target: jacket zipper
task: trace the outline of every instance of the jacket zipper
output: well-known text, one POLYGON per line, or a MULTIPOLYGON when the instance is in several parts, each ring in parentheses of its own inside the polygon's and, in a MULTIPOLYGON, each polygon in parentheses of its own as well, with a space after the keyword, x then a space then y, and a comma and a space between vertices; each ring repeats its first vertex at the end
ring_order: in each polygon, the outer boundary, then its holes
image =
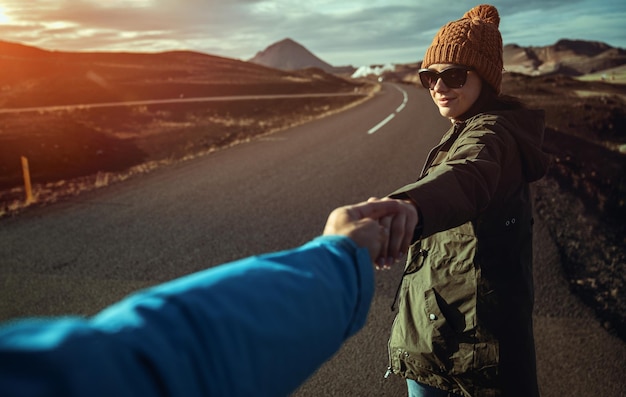
POLYGON ((448 152, 458 137, 465 126, 465 122, 456 122, 453 127, 451 132, 448 137, 433 148, 431 150, 428 155, 425 163, 420 174, 420 178, 424 177, 427 173, 432 164, 439 153, 439 152, 444 151, 448 152))
MULTIPOLYGON (((391 341, 391 335, 388 340, 388 346, 387 344, 388 350, 388 366, 384 375, 384 379, 388 379, 391 374, 394 373, 392 365, 391 350, 391 345, 390 347, 391 341)), ((392 330, 397 321, 397 317, 396 315, 392 324, 392 330)))
POLYGON ((397 308, 397 303, 399 296, 400 290, 405 276, 408 274, 406 270, 403 273, 401 278, 398 284, 396 291, 394 295, 394 299, 390 308, 392 312, 396 310, 397 308))
MULTIPOLYGON (((413 271, 409 271, 406 268, 403 272, 402 276, 398 284, 391 307, 391 311, 395 311, 397 308, 397 304, 399 297, 400 290, 405 276, 409 274, 413 273, 418 270, 413 271)), ((426 258, 428 254, 428 251, 424 249, 420 249, 411 259, 412 262, 421 255, 424 258, 426 258)))
MULTIPOLYGON (((454 124, 453 130, 449 137, 431 150, 428 155, 425 163, 420 174, 420 178, 424 177, 438 153, 445 148, 448 151, 459 135, 465 125, 463 122, 458 122, 454 124)), ((397 307, 397 304, 401 287, 405 276, 410 273, 405 269, 400 280, 394 296, 394 299, 391 306, 391 311, 395 311, 397 307)), ((394 372, 393 370, 391 356, 391 335, 388 340, 388 366, 383 378, 387 379, 394 372)), ((417 255, 427 256, 427 250, 420 249, 417 255)), ((393 320, 392 329, 397 321, 397 316, 393 320)))
MULTIPOLYGON (((397 304, 404 277, 409 274, 414 273, 414 271, 409 272, 407 269, 405 269, 399 282, 397 287, 391 307, 391 311, 395 311, 397 308, 397 304)), ((387 379, 393 372, 391 356, 391 345, 390 347, 391 339, 391 335, 388 340, 388 366, 383 378, 387 379)), ((427 257, 428 251, 421 248, 415 256, 416 257, 420 256, 427 257)), ((397 314, 392 324, 392 329, 393 329, 397 320, 397 314)), ((414 258, 410 259, 413 261, 414 258)))
MULTIPOLYGON (((438 145, 431 150, 428 156, 421 173, 420 178, 424 177, 438 153, 444 149, 444 147, 447 152, 456 140, 458 136, 462 130, 465 124, 461 122, 458 122, 454 124, 453 130, 449 137, 443 142, 438 145)), ((405 270, 400 281, 395 294, 393 302, 391 306, 391 310, 395 311, 400 289, 403 281, 404 277, 409 273, 405 270)), ((417 255, 423 255, 424 257, 427 255, 427 251, 420 249, 417 255)))

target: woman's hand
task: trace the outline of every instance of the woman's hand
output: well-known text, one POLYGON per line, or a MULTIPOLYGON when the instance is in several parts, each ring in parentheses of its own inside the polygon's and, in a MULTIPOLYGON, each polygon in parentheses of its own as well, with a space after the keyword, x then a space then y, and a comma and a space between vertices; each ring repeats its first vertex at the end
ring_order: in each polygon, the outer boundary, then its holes
POLYGON ((371 198, 366 202, 340 207, 332 211, 328 218, 323 235, 344 235, 352 239, 356 244, 369 250, 371 259, 379 267, 389 266, 395 261, 405 255, 408 250, 417 222, 417 212, 413 204, 403 200, 371 198))

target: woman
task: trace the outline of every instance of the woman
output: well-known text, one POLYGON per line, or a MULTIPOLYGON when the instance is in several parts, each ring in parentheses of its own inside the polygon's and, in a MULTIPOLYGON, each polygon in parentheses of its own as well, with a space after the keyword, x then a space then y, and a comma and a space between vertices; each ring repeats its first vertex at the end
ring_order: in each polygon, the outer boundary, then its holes
POLYGON ((442 116, 450 119, 453 125, 429 155, 418 181, 394 192, 390 197, 407 199, 418 208, 419 221, 397 296, 398 313, 393 325, 389 344, 390 366, 388 372, 406 377, 410 396, 538 396, 532 323, 533 300, 532 259, 532 212, 528 184, 542 177, 547 170, 547 157, 541 150, 543 135, 543 112, 526 109, 518 102, 500 95, 503 63, 498 11, 493 6, 481 5, 467 12, 462 19, 451 22, 442 27, 427 50, 420 71, 421 82, 429 91, 442 116))

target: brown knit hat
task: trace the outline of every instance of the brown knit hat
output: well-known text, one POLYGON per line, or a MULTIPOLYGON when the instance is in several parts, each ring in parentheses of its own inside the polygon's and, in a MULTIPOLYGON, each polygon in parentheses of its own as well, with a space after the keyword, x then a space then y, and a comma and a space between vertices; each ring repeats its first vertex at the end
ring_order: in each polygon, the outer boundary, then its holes
POLYGON ((500 94, 501 87, 503 64, 503 51, 501 34, 498 30, 500 19, 497 9, 493 6, 484 4, 475 7, 468 11, 461 19, 448 23, 441 28, 433 40, 432 44, 427 50, 422 64, 422 68, 428 68, 431 64, 446 63, 463 65, 473 68, 483 79, 500 94))

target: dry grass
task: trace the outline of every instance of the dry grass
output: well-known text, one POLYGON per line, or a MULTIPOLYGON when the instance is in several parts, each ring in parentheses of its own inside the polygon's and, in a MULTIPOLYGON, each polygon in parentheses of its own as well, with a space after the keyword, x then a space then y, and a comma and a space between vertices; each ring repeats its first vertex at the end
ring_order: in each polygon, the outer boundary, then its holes
POLYGON ((597 73, 587 74, 577 78, 577 79, 581 81, 592 82, 606 82, 616 84, 626 84, 626 66, 621 66, 619 67, 602 71, 597 73))

